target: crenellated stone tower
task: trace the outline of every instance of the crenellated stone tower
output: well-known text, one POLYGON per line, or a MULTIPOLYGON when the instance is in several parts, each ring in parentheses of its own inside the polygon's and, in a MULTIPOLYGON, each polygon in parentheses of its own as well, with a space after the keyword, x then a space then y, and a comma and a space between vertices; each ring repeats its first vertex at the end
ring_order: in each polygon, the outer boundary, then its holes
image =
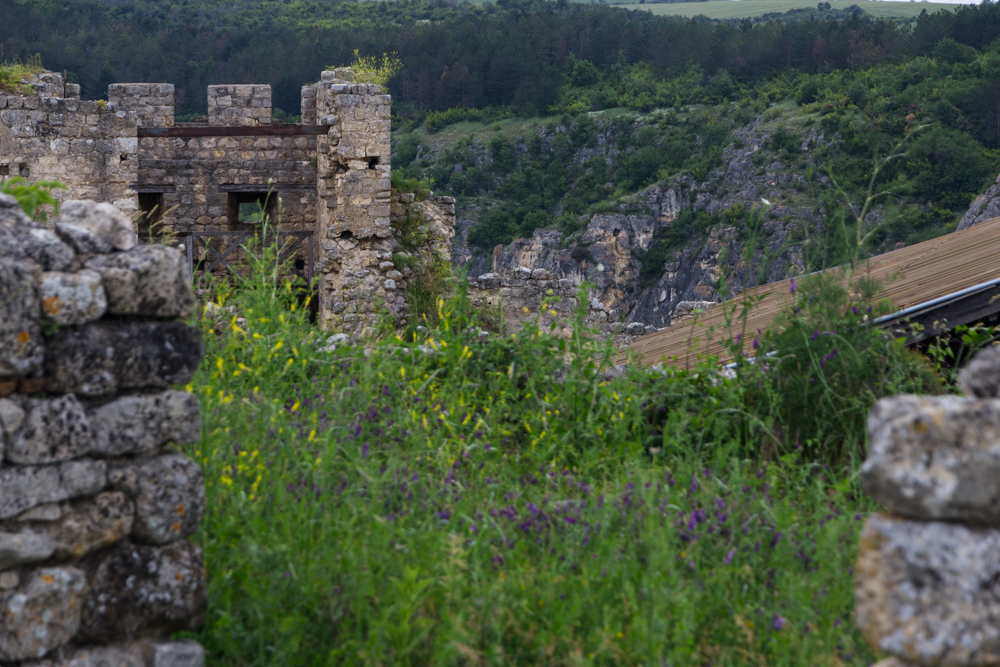
MULTIPOLYGON (((272 117, 271 90, 268 85, 213 85, 208 88, 208 117, 194 122, 175 123, 173 84, 112 84, 106 101, 80 101, 78 85, 66 84, 61 75, 47 71, 33 80, 34 94, 0 94, 0 179, 21 174, 31 180, 59 180, 70 188, 59 197, 108 201, 135 218, 140 239, 169 231, 181 236, 204 233, 260 231, 260 216, 246 211, 266 212, 272 226, 280 222, 280 230, 314 234, 313 259, 321 325, 363 335, 387 315, 400 324, 405 316, 404 277, 391 260, 398 245, 392 226, 393 211, 418 215, 427 203, 399 197, 391 207, 390 146, 390 99, 377 84, 355 83, 350 68, 323 72, 320 82, 302 88, 300 124, 277 123, 272 117)), ((452 211, 450 219, 430 223, 431 236, 446 243, 453 233, 453 199, 436 197, 435 209, 452 211)), ((302 247, 300 261, 308 260, 302 247)))

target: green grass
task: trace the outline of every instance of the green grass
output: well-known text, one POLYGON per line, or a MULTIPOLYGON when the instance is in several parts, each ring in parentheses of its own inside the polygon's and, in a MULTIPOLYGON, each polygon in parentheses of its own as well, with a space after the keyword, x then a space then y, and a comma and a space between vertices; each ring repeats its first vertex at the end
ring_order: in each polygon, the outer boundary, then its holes
POLYGON ((21 82, 34 74, 38 74, 44 70, 39 55, 25 61, 8 61, 0 62, 0 91, 15 94, 31 94, 34 90, 21 82))
MULTIPOLYGON (((713 19, 739 19, 756 17, 775 12, 782 13, 797 9, 815 9, 818 3, 807 0, 743 0, 738 2, 731 0, 707 0, 702 2, 651 3, 647 4, 634 3, 615 5, 627 9, 648 11, 656 15, 691 17, 703 15, 713 19)), ((856 4, 869 14, 876 17, 901 18, 916 18, 924 9, 929 13, 942 10, 954 10, 956 5, 943 3, 921 2, 893 2, 882 0, 834 0, 830 3, 834 9, 845 9, 856 4)))
MULTIPOLYGON (((856 453, 865 437, 856 426, 878 393, 906 389, 906 369, 895 365, 894 347, 863 326, 821 338, 790 387, 747 365, 732 381, 710 364, 688 373, 631 369, 624 377, 605 378, 611 351, 589 339, 580 319, 568 341, 529 326, 511 337, 477 340, 477 320, 461 293, 440 305, 439 327, 413 340, 320 351, 324 335, 310 327, 290 285, 272 267, 238 290, 220 289, 213 299, 233 309, 220 336, 212 319, 202 320, 209 352, 191 387, 202 399, 205 437, 188 451, 204 467, 209 511, 196 539, 204 546, 210 593, 208 624, 196 637, 208 647, 212 665, 455 664, 867 665, 876 658, 850 622, 853 602, 851 569, 863 516, 873 505, 859 492, 856 453), (807 397, 819 422, 818 430, 780 411, 781 391, 799 392, 808 377, 820 378, 807 397), (875 368, 903 383, 852 382, 875 368), (844 353, 859 348, 860 335, 881 361, 844 353)), ((785 329, 796 334, 814 325, 808 311, 785 329)))

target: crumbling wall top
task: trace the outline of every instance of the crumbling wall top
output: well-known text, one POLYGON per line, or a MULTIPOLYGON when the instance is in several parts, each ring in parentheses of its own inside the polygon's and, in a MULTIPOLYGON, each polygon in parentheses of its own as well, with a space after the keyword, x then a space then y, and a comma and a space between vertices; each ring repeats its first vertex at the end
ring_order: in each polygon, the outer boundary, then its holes
POLYGON ((172 127, 174 123, 174 85, 163 83, 119 83, 110 85, 108 89, 108 100, 113 103, 117 103, 122 111, 131 112, 135 115, 137 127, 172 127))
POLYGON ((270 85, 247 84, 249 85, 213 85, 208 87, 208 110, 209 126, 251 126, 272 124, 272 94, 270 85))

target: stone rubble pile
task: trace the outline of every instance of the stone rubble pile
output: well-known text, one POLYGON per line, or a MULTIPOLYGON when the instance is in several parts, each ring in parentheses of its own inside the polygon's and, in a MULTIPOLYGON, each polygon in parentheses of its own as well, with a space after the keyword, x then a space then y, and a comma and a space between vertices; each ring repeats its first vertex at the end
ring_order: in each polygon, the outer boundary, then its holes
POLYGON ((936 666, 945 667, 999 665, 1000 661, 1000 390, 1000 347, 991 347, 979 353, 962 372, 959 382, 966 396, 897 396, 880 400, 869 415, 869 456, 861 469, 865 489, 889 511, 871 516, 864 527, 855 572, 856 621, 870 645, 893 656, 878 667, 936 666))
POLYGON ((43 667, 194 667, 204 665, 204 650, 194 642, 168 640, 172 632, 197 629, 205 620, 206 578, 200 548, 186 539, 198 527, 205 510, 204 482, 197 464, 171 448, 198 441, 202 431, 196 396, 170 387, 188 382, 204 351, 199 331, 177 321, 190 313, 195 302, 181 251, 158 245, 138 246, 130 220, 110 205, 81 201, 67 202, 51 230, 27 219, 11 196, 0 195, 0 665, 43 667))

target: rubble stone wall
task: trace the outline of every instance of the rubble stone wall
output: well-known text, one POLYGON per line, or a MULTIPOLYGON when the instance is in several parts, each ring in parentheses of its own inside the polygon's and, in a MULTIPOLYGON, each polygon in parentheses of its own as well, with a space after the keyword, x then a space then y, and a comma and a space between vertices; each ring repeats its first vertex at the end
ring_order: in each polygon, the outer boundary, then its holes
POLYGON ((270 124, 272 116, 271 87, 267 85, 254 85, 208 85, 208 123, 213 126, 257 126, 270 124))
POLYGON ((202 431, 196 396, 173 388, 188 382, 204 351, 199 332, 177 320, 189 314, 194 304, 186 263, 179 250, 161 245, 138 246, 129 218, 106 203, 67 201, 51 230, 34 223, 21 212, 12 196, 0 195, 0 619, 0 665, 43 667, 197 667, 204 664, 204 650, 194 642, 169 640, 172 632, 198 629, 206 614, 206 578, 200 547, 187 540, 205 514, 204 481, 197 465, 174 448, 199 440, 202 431))
POLYGON ((75 97, 59 97, 64 91, 62 75, 49 72, 41 76, 34 95, 0 95, 0 179, 19 175, 32 180, 58 180, 68 186, 68 191, 54 191, 54 195, 65 198, 82 198, 107 201, 129 214, 136 212, 138 204, 133 187, 137 180, 138 166, 137 128, 146 123, 173 123, 173 86, 166 84, 155 86, 156 96, 132 95, 127 85, 111 86, 119 94, 106 103, 80 100, 78 90, 75 97))
POLYGON ((1000 664, 1000 427, 1000 347, 993 346, 979 353, 961 374, 960 383, 966 396, 898 396, 880 400, 868 416, 869 456, 861 468, 865 490, 887 509, 870 517, 863 530, 855 573, 856 623, 874 649, 893 655, 879 667, 972 667, 1000 664))
POLYGON ((315 167, 312 160, 315 153, 316 137, 302 136, 199 136, 187 138, 142 137, 139 141, 139 182, 143 191, 163 192, 163 211, 170 211, 165 221, 167 228, 176 232, 233 231, 239 228, 230 217, 230 194, 269 193, 275 200, 271 225, 280 219, 282 230, 307 230, 312 228, 317 204, 315 167))
POLYGON ((395 316, 406 307, 396 279, 388 276, 394 269, 391 260, 395 245, 390 218, 391 175, 390 170, 390 97, 376 84, 352 83, 350 70, 324 71, 316 90, 316 122, 330 129, 317 139, 318 205, 316 221, 316 240, 319 249, 317 271, 321 327, 336 327, 357 335, 365 335, 385 311, 395 316))

